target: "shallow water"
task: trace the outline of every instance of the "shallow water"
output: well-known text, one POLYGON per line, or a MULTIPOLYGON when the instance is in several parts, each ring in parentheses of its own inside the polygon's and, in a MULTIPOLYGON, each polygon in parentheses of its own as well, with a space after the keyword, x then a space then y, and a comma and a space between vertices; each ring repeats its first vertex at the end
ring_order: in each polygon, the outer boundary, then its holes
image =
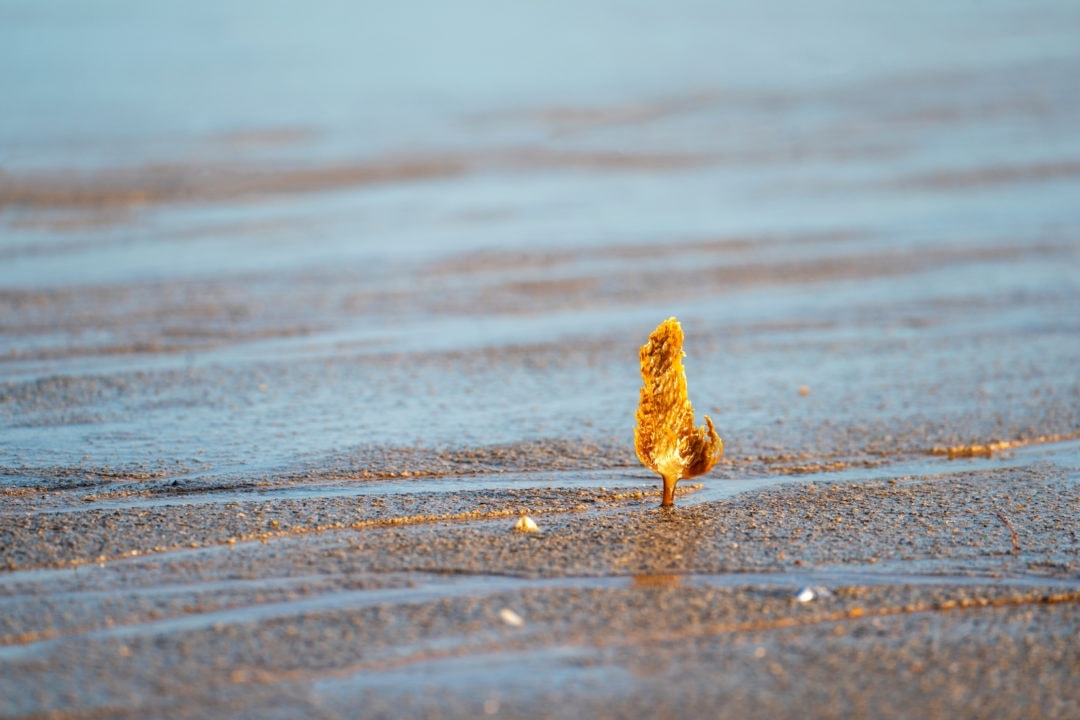
MULTIPOLYGON (((1080 334, 1076 316, 1080 207, 1080 105, 1074 92, 1080 15, 1068 4, 995 4, 971 13, 945 8, 831 5, 810 15, 793 5, 780 15, 734 5, 615 9, 600 3, 515 11, 473 2, 450 13, 436 3, 350 8, 327 2, 301 11, 194 3, 166 11, 115 1, 72 13, 50 3, 9 3, 0 35, 9 109, 0 120, 0 289, 0 465, 6 482, 82 476, 232 477, 365 464, 367 448, 473 448, 553 439, 629 445, 637 388, 636 348, 656 323, 674 313, 686 324, 691 398, 717 420, 731 457, 925 452, 936 446, 1076 433, 1080 334)), ((626 448, 611 463, 636 465, 626 448)))

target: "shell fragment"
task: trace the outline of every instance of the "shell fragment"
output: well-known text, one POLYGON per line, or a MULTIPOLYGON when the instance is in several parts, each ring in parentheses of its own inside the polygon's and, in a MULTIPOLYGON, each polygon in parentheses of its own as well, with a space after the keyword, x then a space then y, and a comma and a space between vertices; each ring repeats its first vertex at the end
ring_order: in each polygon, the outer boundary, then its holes
POLYGON ((512 529, 514 532, 527 533, 534 533, 539 531, 539 527, 533 519, 526 515, 522 515, 514 525, 512 529))

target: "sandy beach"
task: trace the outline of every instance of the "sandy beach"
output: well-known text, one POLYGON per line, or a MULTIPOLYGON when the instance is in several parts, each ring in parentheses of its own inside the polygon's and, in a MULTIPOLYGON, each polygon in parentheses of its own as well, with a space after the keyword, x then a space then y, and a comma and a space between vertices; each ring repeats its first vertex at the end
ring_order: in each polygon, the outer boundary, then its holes
POLYGON ((0 10, 0 83, 12 96, 0 118, 0 718, 364 717, 1074 718, 1080 716, 1080 273, 1080 107, 1076 93, 1080 13, 1057 2, 979 8, 785 5, 782 17, 729 4, 676 3, 669 12, 576 3, 512 10, 478 2, 347 9, 318 1, 306 11, 196 2, 166 11, 105 4, 72 15, 40 2, 0 10), (640 345, 669 316, 683 322, 689 399, 715 422, 726 452, 709 474, 680 482, 674 508, 659 508, 661 482, 634 454, 640 345), (512 530, 526 514, 538 532, 512 530))

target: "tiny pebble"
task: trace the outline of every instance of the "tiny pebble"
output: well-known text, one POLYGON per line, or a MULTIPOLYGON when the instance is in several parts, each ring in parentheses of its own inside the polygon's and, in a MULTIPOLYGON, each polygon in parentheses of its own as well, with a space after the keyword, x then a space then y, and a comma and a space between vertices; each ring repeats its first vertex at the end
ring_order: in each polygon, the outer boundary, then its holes
POLYGON ((508 608, 503 608, 499 613, 500 619, 507 625, 513 627, 521 627, 524 625, 524 621, 522 617, 512 610, 508 608))
POLYGON ((539 528, 533 519, 528 516, 521 516, 512 528, 514 532, 529 533, 538 532, 539 528))

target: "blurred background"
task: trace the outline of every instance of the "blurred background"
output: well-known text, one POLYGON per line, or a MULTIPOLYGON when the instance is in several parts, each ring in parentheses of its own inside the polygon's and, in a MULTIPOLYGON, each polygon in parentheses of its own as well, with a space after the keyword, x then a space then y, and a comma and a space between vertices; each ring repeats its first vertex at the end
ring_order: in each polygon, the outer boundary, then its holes
POLYGON ((941 444, 1075 432, 1080 181, 1080 5, 1074 2, 576 2, 184 2, 5 0, 0 5, 0 414, 0 462, 14 478, 119 472, 185 476, 365 464, 372 446, 452 448, 558 439, 572 448, 595 442, 626 464, 638 381, 636 349, 660 320, 678 314, 687 329, 692 398, 717 420, 732 458, 804 453, 818 458, 888 451, 923 452, 941 444))

